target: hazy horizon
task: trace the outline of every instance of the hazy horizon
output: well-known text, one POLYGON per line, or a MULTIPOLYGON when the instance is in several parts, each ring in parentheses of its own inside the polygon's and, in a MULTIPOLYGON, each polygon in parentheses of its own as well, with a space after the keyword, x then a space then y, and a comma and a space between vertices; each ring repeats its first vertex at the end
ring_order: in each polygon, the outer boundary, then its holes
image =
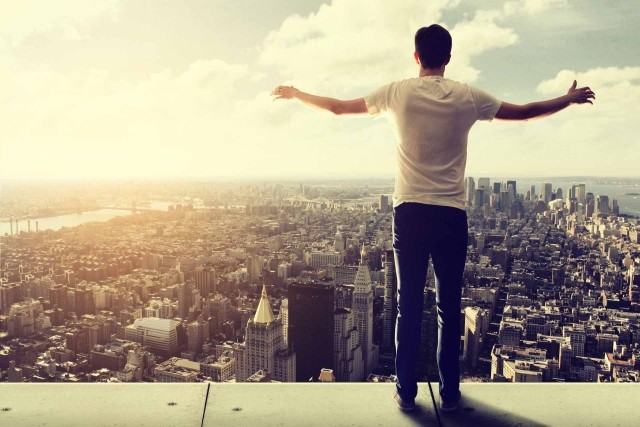
MULTIPOLYGON (((3 178, 0 182, 0 187, 6 183, 53 181, 60 182, 108 182, 131 181, 143 182, 148 181, 154 182, 207 181, 215 182, 222 181, 239 182, 257 180, 268 182, 280 181, 291 182, 306 180, 327 181, 343 181, 394 180, 395 176, 391 174, 383 175, 361 175, 287 175, 277 176, 273 175, 213 176, 179 176, 131 177, 122 176, 106 177, 29 177, 3 178)), ((493 179, 520 179, 529 180, 533 179, 548 180, 560 179, 589 180, 636 180, 640 181, 640 175, 633 176, 613 175, 510 175, 483 173, 473 174, 466 174, 465 178, 469 177, 478 178, 485 177, 493 179)))

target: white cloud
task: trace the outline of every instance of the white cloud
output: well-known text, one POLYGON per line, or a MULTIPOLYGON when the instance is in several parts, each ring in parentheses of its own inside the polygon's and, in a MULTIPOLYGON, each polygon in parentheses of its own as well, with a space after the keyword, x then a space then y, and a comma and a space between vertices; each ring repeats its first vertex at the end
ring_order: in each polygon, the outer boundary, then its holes
MULTIPOLYGON (((413 38, 418 28, 441 21, 443 11, 457 7, 460 2, 444 0, 433 1, 413 0, 394 2, 379 0, 334 0, 328 5, 321 6, 318 11, 305 17, 294 15, 286 19, 279 28, 271 32, 263 43, 260 59, 261 64, 271 66, 280 71, 285 79, 310 90, 322 90, 329 94, 348 93, 360 96, 363 89, 370 90, 389 81, 410 77, 417 74, 417 67, 413 59, 413 38)), ((452 59, 447 72, 451 78, 471 83, 477 80, 480 71, 472 66, 472 58, 492 49, 503 48, 519 42, 514 29, 504 25, 505 18, 515 14, 529 15, 564 5, 564 0, 508 1, 502 8, 476 11, 472 18, 456 23, 451 30, 453 41, 452 59)))
POLYGON ((119 0, 104 0, 96 1, 74 0, 58 0, 54 1, 38 0, 22 0, 18 1, 6 0, 0 0, 0 50, 3 44, 7 47, 18 47, 30 34, 39 33, 58 32, 60 37, 64 39, 82 39, 86 37, 80 33, 78 26, 85 25, 100 17, 106 17, 116 21, 119 8, 119 0))
POLYGON ((487 165, 494 167, 495 152, 500 152, 503 158, 510 158, 509 164, 497 165, 503 170, 518 174, 531 174, 540 175, 550 172, 559 175, 637 175, 640 162, 640 126, 637 119, 640 115, 640 67, 609 67, 592 69, 582 72, 563 70, 553 77, 540 83, 536 90, 546 98, 553 98, 565 94, 575 78, 579 87, 588 86, 595 91, 596 98, 593 104, 573 105, 549 117, 525 123, 493 123, 489 126, 478 125, 471 139, 479 142, 470 144, 469 170, 488 170, 487 165))
MULTIPOLYGON (((235 104, 233 96, 238 83, 251 77, 246 65, 229 64, 216 59, 196 61, 183 72, 176 74, 169 70, 150 76, 137 84, 116 80, 105 70, 86 69, 67 73, 57 72, 47 68, 11 73, 12 80, 3 82, 0 88, 6 101, 0 105, 3 160, 2 171, 6 176, 44 173, 81 174, 80 170, 95 159, 107 159, 107 151, 126 160, 121 164, 123 172, 149 174, 153 169, 164 170, 169 174, 175 169, 182 173, 193 170, 187 161, 211 166, 229 161, 239 154, 231 144, 235 127, 251 127, 241 121, 232 113, 235 104), (46 160, 64 156, 64 161, 77 160, 76 168, 57 169, 57 165, 46 160), (166 164, 183 159, 180 167, 169 168, 166 164), (217 158, 207 162, 200 157, 215 154, 217 158)), ((105 165, 84 171, 100 174, 114 173, 105 165)))
POLYGON ((522 1, 513 2, 522 8, 523 11, 529 14, 536 14, 550 9, 554 9, 566 7, 568 4, 568 0, 522 0, 522 1))
POLYGON ((623 84, 624 85, 635 82, 640 82, 640 67, 599 67, 582 72, 578 72, 571 70, 561 70, 554 78, 546 80, 540 83, 537 88, 538 92, 545 94, 552 94, 564 91, 565 93, 575 78, 580 87, 587 85, 595 90, 600 87, 608 88, 623 84))
MULTIPOLYGON (((345 122, 284 101, 274 102, 266 90, 249 99, 236 99, 238 87, 256 77, 246 65, 231 64, 216 59, 195 61, 180 74, 170 69, 151 75, 136 84, 115 79, 107 70, 87 69, 64 73, 45 68, 13 73, 0 89, 8 101, 0 104, 2 144, 2 177, 36 176, 151 176, 260 175, 286 175, 330 172, 337 173, 349 164, 353 147, 368 142, 375 135, 369 126, 361 132, 356 129, 344 129, 345 122)), ((354 164, 355 174, 361 164, 354 164)))
POLYGON ((517 43, 518 37, 513 29, 500 26, 499 22, 504 18, 504 14, 496 9, 491 11, 478 11, 471 20, 464 20, 456 24, 451 31, 453 42, 451 61, 447 71, 452 78, 470 83, 476 81, 480 71, 471 66, 472 58, 492 49, 505 47, 517 43))
MULTIPOLYGON (((417 75, 417 66, 413 61, 413 36, 418 27, 443 20, 443 11, 458 6, 459 0, 417 1, 335 0, 307 16, 290 16, 262 42, 257 66, 230 63, 218 59, 192 60, 184 69, 170 68, 132 80, 107 69, 76 68, 74 72, 36 61, 23 66, 16 56, 0 55, 0 124, 3 176, 161 175, 166 176, 205 175, 254 175, 335 174, 391 172, 394 138, 387 123, 370 119, 339 119, 307 109, 294 102, 270 100, 271 84, 294 84, 309 91, 337 97, 360 96, 391 80, 417 75), (240 96, 257 87, 258 93, 249 98, 240 96)), ((593 87, 598 97, 594 106, 574 106, 548 119, 526 123, 478 124, 470 137, 468 170, 532 173, 551 170, 585 174, 602 170, 637 174, 638 130, 635 121, 640 112, 640 67, 610 67, 578 72, 565 70, 538 85, 538 92, 548 97, 564 94, 574 78, 593 87)), ((446 76, 471 83, 478 80, 480 72, 473 60, 489 51, 515 45, 519 40, 513 17, 530 19, 568 4, 564 1, 528 1, 510 1, 488 10, 473 11, 458 22, 442 23, 452 31, 454 51, 446 76)), ((43 6, 43 16, 22 20, 36 4, 27 2, 7 15, 0 14, 0 45, 16 45, 33 33, 44 32, 72 39, 86 39, 92 20, 117 17, 118 3, 81 2, 81 7, 69 0, 56 7, 43 6)))
POLYGON ((287 79, 293 79, 298 85, 302 84, 306 87, 320 87, 338 92, 353 89, 371 89, 392 79, 399 79, 416 74, 416 66, 413 60, 413 36, 418 28, 440 20, 444 8, 458 5, 458 1, 439 0, 426 2, 421 0, 407 0, 400 2, 361 0, 334 0, 331 4, 321 6, 318 11, 306 17, 292 16, 286 19, 279 28, 269 34, 263 44, 260 60, 263 65, 274 66, 287 79))

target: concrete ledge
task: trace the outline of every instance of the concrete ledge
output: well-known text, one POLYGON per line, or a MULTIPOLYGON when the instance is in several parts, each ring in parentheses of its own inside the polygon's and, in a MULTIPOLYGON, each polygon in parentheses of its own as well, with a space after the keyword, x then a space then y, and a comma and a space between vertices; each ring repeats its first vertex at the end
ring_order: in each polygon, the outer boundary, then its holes
POLYGON ((69 427, 110 426, 162 427, 167 426, 201 426, 208 384, 204 383, 185 384, 165 383, 104 384, 96 383, 74 384, 36 383, 2 383, 0 387, 0 426, 13 427, 60 426, 69 427))
MULTIPOLYGON (((386 426, 438 426, 427 383, 420 383, 416 413, 403 413, 395 405, 392 396, 395 385, 391 383, 316 383, 232 384, 207 383, 185 384, 166 383, 138 384, 5 384, 0 384, 0 425, 13 427, 32 426, 205 426, 210 427, 243 426, 386 426)), ((640 417, 640 387, 634 384, 589 384, 581 383, 551 384, 488 384, 466 383, 462 385, 463 400, 460 408, 456 413, 440 414, 443 426, 636 426, 640 417)), ((438 384, 431 384, 436 394, 438 384)))
POLYGON ((366 383, 303 383, 291 384, 281 383, 279 384, 212 384, 205 416, 205 426, 280 426, 302 426, 306 427, 325 426, 389 426, 437 425, 436 417, 428 390, 419 394, 416 403, 419 409, 411 414, 401 412, 397 407, 392 397, 395 387, 393 383, 370 384, 366 383))

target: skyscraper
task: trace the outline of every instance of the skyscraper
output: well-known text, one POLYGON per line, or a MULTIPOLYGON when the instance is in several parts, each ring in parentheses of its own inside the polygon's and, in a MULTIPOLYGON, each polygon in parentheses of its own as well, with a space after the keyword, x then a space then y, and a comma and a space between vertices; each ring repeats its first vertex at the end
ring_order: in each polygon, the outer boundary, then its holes
POLYGON ((494 182, 493 184, 493 188, 492 193, 495 194, 499 194, 502 190, 502 183, 498 182, 494 182))
POLYGON ((192 322, 188 323, 186 332, 187 334, 187 347, 189 352, 197 353, 202 351, 202 345, 209 334, 208 322, 203 322, 201 318, 192 322))
POLYGON ((507 190, 510 191, 509 186, 512 186, 513 188, 512 197, 513 195, 514 199, 517 194, 517 188, 516 181, 514 180, 508 180, 507 183, 507 190))
POLYGON ((616 199, 613 199, 612 202, 611 213, 617 216, 621 213, 620 212, 618 202, 616 199))
POLYGON ((501 211, 506 213, 510 207, 510 193, 507 191, 501 191, 500 194, 500 209, 501 211))
POLYGON ((216 278, 215 269, 207 266, 200 266, 195 269, 194 273, 195 285, 199 292, 202 297, 207 297, 211 293, 216 293, 216 278))
POLYGON ((334 371, 337 381, 344 382, 357 382, 364 380, 364 363, 361 346, 359 340, 359 332, 354 322, 354 315, 351 309, 345 308, 337 308, 334 317, 335 332, 334 339, 334 371))
POLYGON ((482 178, 478 178, 478 184, 477 188, 480 189, 484 189, 483 196, 483 205, 489 203, 490 193, 491 193, 490 182, 490 178, 486 177, 480 177, 482 178))
POLYGON ((610 213, 611 212, 609 204, 609 197, 605 195, 598 195, 596 198, 595 208, 596 210, 596 215, 604 214, 605 215, 610 213))
POLYGON ((584 184, 578 184, 576 189, 576 193, 574 197, 578 198, 578 203, 585 204, 586 202, 586 185, 584 184))
MULTIPOLYGON (((227 297, 217 294, 211 299, 211 309, 214 320, 213 327, 213 334, 220 333, 222 332, 222 325, 230 319, 232 315, 231 301, 227 297)), ((233 336, 227 336, 226 339, 233 339, 233 336)))
POLYGON ((584 209, 586 217, 591 217, 594 213, 596 209, 595 208, 595 198, 593 194, 594 193, 588 192, 585 197, 585 209, 584 209))
POLYGON ((235 353, 237 358, 242 359, 236 365, 236 382, 242 382, 258 371, 267 371, 275 381, 290 382, 295 381, 296 363, 296 355, 286 347, 282 332, 281 317, 275 317, 270 305, 265 286, 263 286, 261 298, 254 316, 247 322, 245 334, 245 342, 239 346, 235 353))
POLYGON ((95 314, 95 306, 93 292, 92 287, 84 285, 86 286, 78 286, 75 290, 75 313, 79 316, 86 314, 95 314))
POLYGON ((484 188, 488 192, 490 188, 490 178, 486 177, 481 177, 479 178, 478 179, 478 184, 477 188, 484 188))
POLYGON ((280 310, 280 315, 282 323, 283 337, 286 346, 289 347, 288 332, 288 327, 289 323, 288 318, 289 316, 288 299, 286 298, 281 301, 280 310))
POLYGON ((341 253, 345 251, 346 247, 346 240, 339 227, 336 232, 335 238, 334 241, 334 250, 341 253))
POLYGON ((467 205, 468 207, 472 206, 473 200, 475 193, 475 182, 473 177, 467 177, 466 181, 464 182, 466 183, 465 192, 467 205))
MULTIPOLYGON (((64 311, 66 316, 67 306, 67 286, 59 284, 54 284, 50 289, 50 298, 52 306, 56 306, 64 311)), ((4 294, 5 288, 0 289, 0 312, 4 312, 4 303, 7 302, 3 297, 2 292, 4 294)), ((10 300, 6 306, 10 306, 14 301, 10 300)))
POLYGON ((183 283, 177 286, 178 302, 178 316, 182 319, 187 319, 188 317, 189 309, 192 305, 192 287, 191 283, 183 283))
POLYGON ((479 354, 481 341, 488 328, 490 319, 488 310, 475 307, 467 307, 465 310, 465 332, 463 356, 466 364, 473 370, 477 368, 479 354))
POLYGON ((305 382, 312 378, 317 378, 322 368, 333 369, 334 343, 334 286, 325 284, 315 283, 302 284, 293 282, 288 288, 289 322, 288 334, 289 346, 296 354, 296 381, 305 382))
POLYGON ((383 214, 388 212, 389 210, 389 205, 388 196, 384 195, 380 195, 379 201, 380 211, 383 214))
POLYGON ((354 284, 353 300, 352 307, 354 314, 356 325, 359 331, 359 335, 360 343, 364 360, 365 376, 370 373, 377 361, 374 361, 374 350, 372 341, 373 335, 373 292, 369 269, 367 265, 367 253, 363 244, 361 254, 361 258, 354 284))
POLYGON ((476 210, 480 210, 484 204, 484 190, 483 188, 479 188, 475 190, 474 203, 474 207, 476 210))
POLYGON ((395 354, 395 326, 397 314, 397 285, 393 252, 392 250, 385 251, 385 257, 383 262, 385 286, 383 309, 383 335, 382 346, 385 354, 395 354))
POLYGON ((552 199, 552 184, 550 183, 544 183, 542 187, 542 190, 541 197, 545 202, 547 205, 552 199))

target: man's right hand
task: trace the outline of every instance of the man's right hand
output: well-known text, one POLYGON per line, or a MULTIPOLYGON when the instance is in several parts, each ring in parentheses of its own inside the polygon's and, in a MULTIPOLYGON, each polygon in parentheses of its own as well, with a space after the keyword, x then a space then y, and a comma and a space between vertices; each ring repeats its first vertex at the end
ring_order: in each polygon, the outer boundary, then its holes
POLYGON ((271 93, 273 100, 282 99, 297 99, 307 106, 318 110, 322 110, 330 112, 336 115, 364 115, 369 112, 363 97, 351 100, 339 100, 334 98, 318 96, 306 93, 299 90, 292 86, 277 86, 271 93))

